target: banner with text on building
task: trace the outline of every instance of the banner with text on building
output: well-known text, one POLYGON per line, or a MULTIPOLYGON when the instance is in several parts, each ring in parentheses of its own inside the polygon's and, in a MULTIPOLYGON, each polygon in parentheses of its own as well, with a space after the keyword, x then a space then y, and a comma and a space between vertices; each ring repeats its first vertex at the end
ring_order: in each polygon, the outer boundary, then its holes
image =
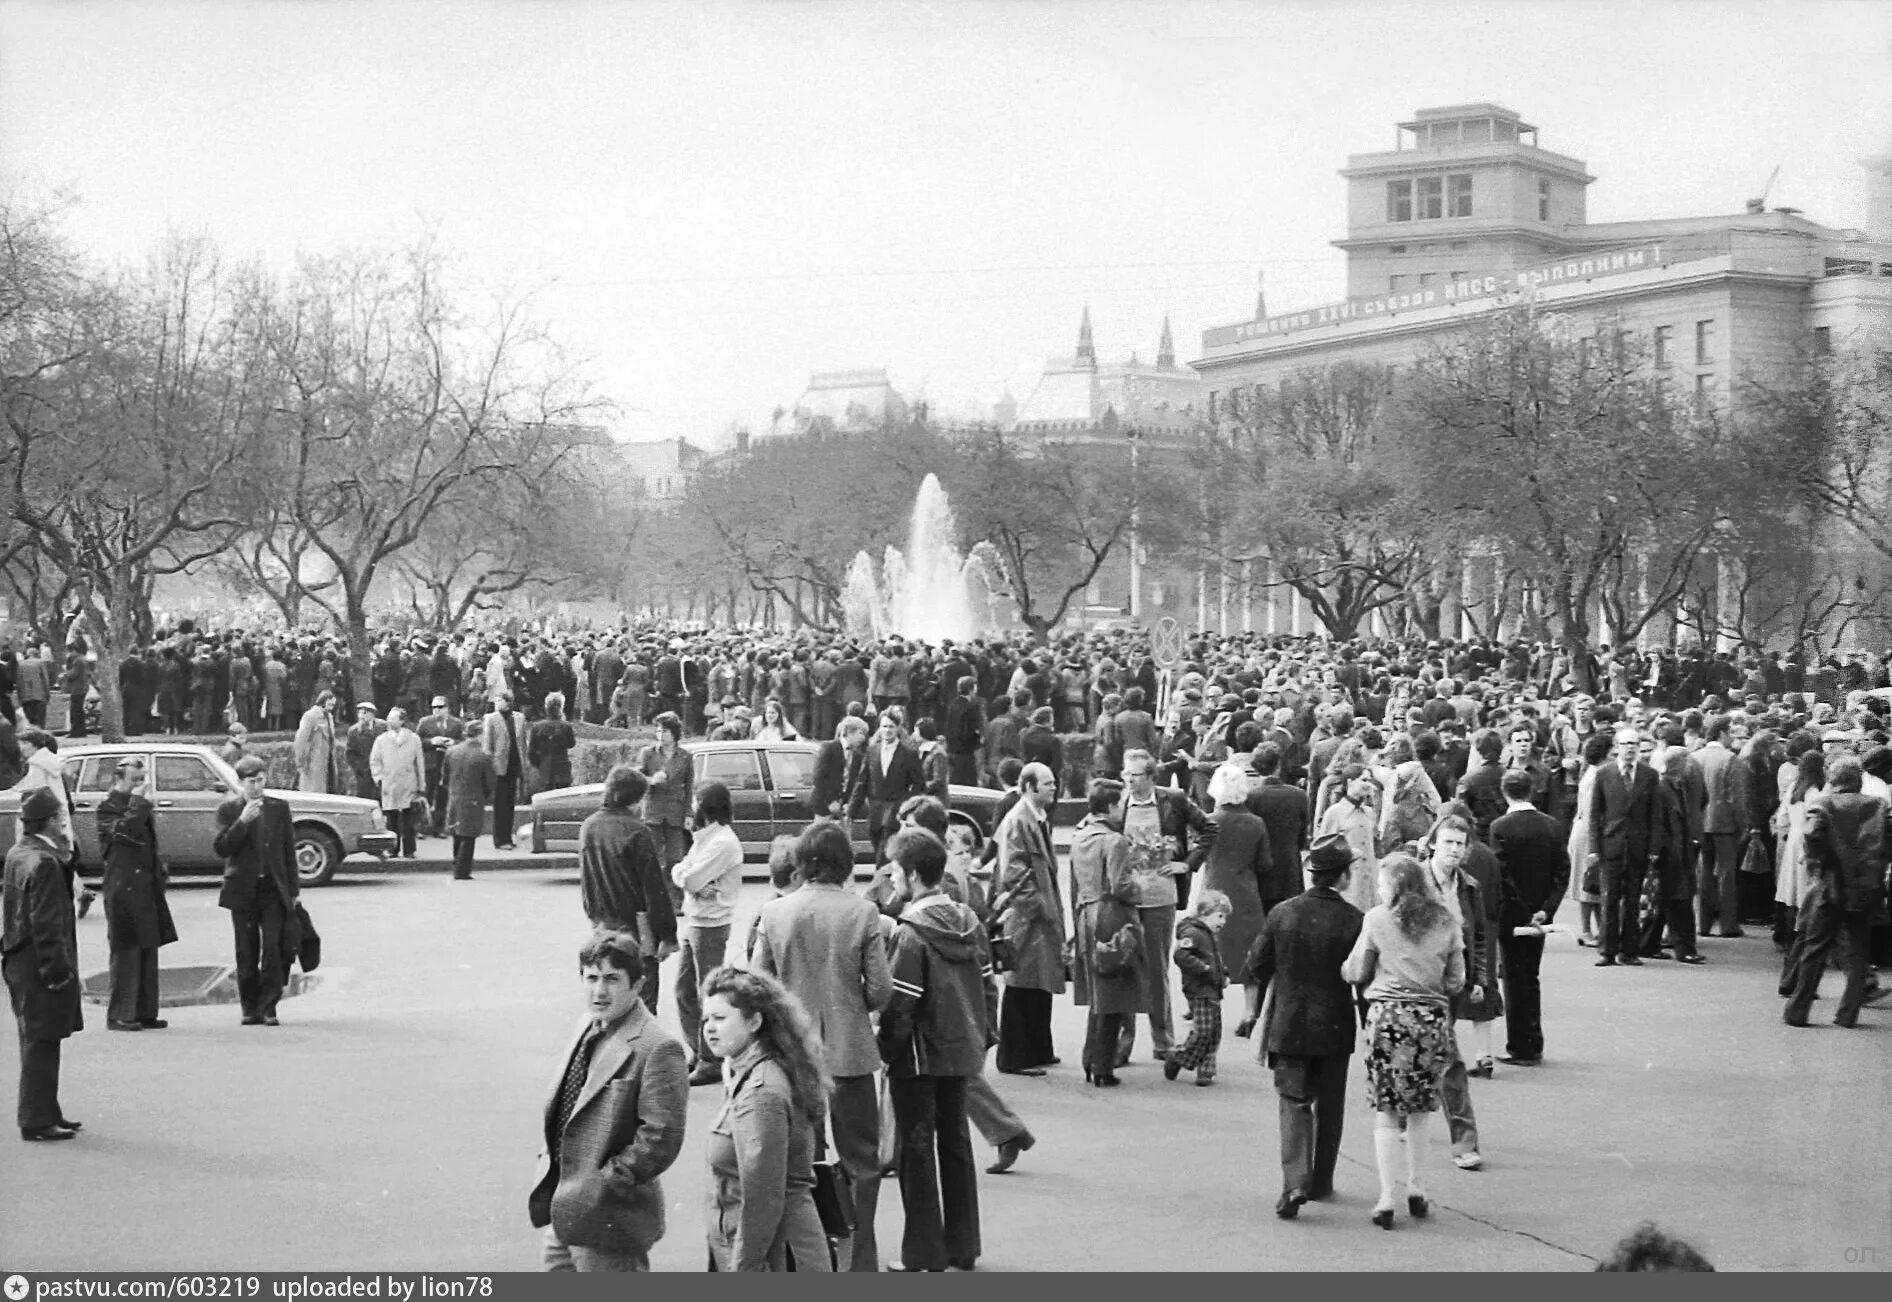
POLYGON ((1509 272, 1466 276, 1441 284, 1286 313, 1237 325, 1212 328, 1204 333, 1204 347, 1218 347, 1306 329, 1485 298, 1543 285, 1586 281, 1601 277, 1648 270, 1660 265, 1661 245, 1654 244, 1569 256, 1509 272))

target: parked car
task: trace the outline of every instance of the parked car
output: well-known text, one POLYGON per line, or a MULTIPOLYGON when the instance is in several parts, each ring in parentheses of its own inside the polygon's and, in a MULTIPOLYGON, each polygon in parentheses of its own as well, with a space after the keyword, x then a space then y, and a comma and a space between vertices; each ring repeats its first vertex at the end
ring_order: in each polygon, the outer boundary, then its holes
MULTIPOLYGON (((144 759, 162 856, 174 873, 222 872, 223 862, 214 849, 217 807, 240 788, 233 768, 208 746, 140 740, 120 744, 68 746, 59 753, 74 809, 74 831, 83 869, 102 871, 96 807, 112 785, 118 760, 130 754, 144 759)), ((269 793, 288 801, 292 811, 297 874, 303 887, 327 884, 346 857, 358 854, 384 856, 396 847, 396 838, 382 827, 375 802, 355 797, 275 790, 269 793)), ((16 839, 20 791, 0 791, 0 853, 16 839)))
MULTIPOLYGON (((804 741, 685 742, 694 757, 696 782, 719 781, 731 791, 734 827, 748 859, 765 859, 774 836, 797 833, 816 817, 810 802, 818 744, 804 741)), ((542 792, 531 801, 531 849, 542 854, 557 844, 576 845, 580 824, 601 805, 602 782, 542 792)), ((984 837, 992 834, 996 809, 1003 793, 989 788, 954 784, 949 789, 951 817, 971 823, 984 837)), ((855 820, 857 858, 872 858, 864 820, 855 820)))

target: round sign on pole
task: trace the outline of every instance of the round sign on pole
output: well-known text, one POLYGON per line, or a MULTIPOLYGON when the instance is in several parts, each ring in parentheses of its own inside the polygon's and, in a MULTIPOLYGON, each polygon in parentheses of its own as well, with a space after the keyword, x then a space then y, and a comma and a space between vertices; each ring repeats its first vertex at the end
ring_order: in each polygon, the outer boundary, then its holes
POLYGON ((1185 646, 1184 632, 1176 619, 1165 615, 1154 627, 1152 635, 1152 658, 1158 667, 1165 670, 1173 669, 1183 658, 1185 646))

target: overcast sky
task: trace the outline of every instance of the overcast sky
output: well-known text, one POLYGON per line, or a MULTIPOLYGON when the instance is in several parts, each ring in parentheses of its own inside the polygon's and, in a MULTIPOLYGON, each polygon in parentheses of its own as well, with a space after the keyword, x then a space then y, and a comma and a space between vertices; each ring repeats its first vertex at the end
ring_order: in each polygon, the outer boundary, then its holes
POLYGON ((622 406, 621 435, 718 440, 734 419, 764 424, 772 407, 793 404, 812 371, 887 366, 901 391, 953 413, 985 412, 1006 388, 1023 400, 1044 358, 1070 352, 1081 306, 1090 303, 1101 357, 1150 356, 1167 309, 1184 361, 1198 355, 1202 328, 1250 316, 1257 270, 1266 270, 1271 312, 1342 298, 1345 155, 1391 148, 1394 125, 1418 107, 1494 99, 1541 127, 1541 144, 1589 163, 1591 220, 1734 212, 1781 166, 1771 200, 1837 226, 1864 222, 1862 155, 1892 152, 1892 6, 1874 0, 1591 4, 979 3, 293 3, 0 3, 0 161, 16 183, 75 192, 70 230, 98 256, 137 259, 169 229, 209 231, 233 257, 412 239, 432 223, 469 273, 489 281, 545 283, 540 309, 561 335, 592 358, 600 389, 622 406))

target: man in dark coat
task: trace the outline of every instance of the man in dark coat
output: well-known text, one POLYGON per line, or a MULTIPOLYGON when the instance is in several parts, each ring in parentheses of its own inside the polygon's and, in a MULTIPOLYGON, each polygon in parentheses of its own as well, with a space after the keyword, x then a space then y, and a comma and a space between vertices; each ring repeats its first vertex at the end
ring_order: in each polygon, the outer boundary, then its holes
POLYGON ((658 986, 656 965, 678 950, 676 916, 652 831, 636 813, 649 788, 649 781, 636 766, 620 764, 607 774, 601 806, 580 827, 579 844, 581 900, 586 916, 594 926, 633 933, 654 961, 642 998, 652 1013, 656 1013, 658 986))
POLYGON ((419 720, 416 731, 422 745, 427 797, 431 812, 430 833, 435 836, 444 835, 447 799, 444 759, 448 751, 464 734, 464 723, 450 712, 449 699, 445 694, 435 696, 432 701, 432 713, 419 720))
POLYGON ((1658 777, 1650 766, 1638 762, 1639 733, 1634 727, 1617 728, 1613 757, 1597 770, 1590 814, 1590 862, 1597 865, 1603 906, 1597 966, 1641 965, 1639 915, 1643 878, 1654 857, 1661 849, 1662 824, 1658 777))
POLYGON ((1055 712, 1052 706, 1041 706, 1033 711, 1030 724, 1020 733, 1019 746, 1024 763, 1041 763, 1058 775, 1062 789, 1064 766, 1063 744, 1054 727, 1055 712))
POLYGON ((1566 837, 1557 821, 1531 805, 1528 774, 1507 772, 1503 781, 1508 808, 1491 826, 1490 845, 1499 866, 1500 893, 1499 932, 1507 1038, 1506 1063, 1532 1066, 1542 1061, 1544 1045, 1539 975, 1544 947, 1543 933, 1516 935, 1518 928, 1542 927, 1552 920, 1568 883, 1571 868, 1566 837))
MULTIPOLYGON (((975 694, 976 678, 967 667, 958 677, 946 708, 943 734, 949 756, 950 780, 955 783, 974 784, 978 782, 979 752, 984 740, 985 720, 984 704, 975 694)), ((947 690, 942 682, 942 694, 947 690)))
POLYGON ((115 1032, 165 1028, 169 1023, 158 1016, 158 949, 178 939, 165 896, 167 875, 160 861, 144 762, 135 756, 119 760, 113 786, 97 807, 97 819, 104 870, 103 895, 108 932, 111 984, 107 1026, 115 1032))
POLYGON ((122 705, 124 731, 128 737, 140 736, 147 731, 150 693, 146 662, 134 651, 121 662, 118 670, 122 705))
POLYGON ((1276 1216, 1292 1220, 1305 1202, 1330 1197, 1344 1122, 1346 1076, 1357 1033, 1358 1007, 1352 987, 1341 978, 1340 969, 1361 931, 1364 916, 1342 896, 1352 866, 1352 851, 1339 834, 1322 838, 1312 849, 1308 871, 1314 884, 1305 892, 1271 910, 1244 965, 1245 1013, 1234 1033, 1245 1039, 1254 1029, 1271 983, 1275 987, 1260 1048, 1273 1074, 1278 1097, 1283 1191, 1276 1205, 1276 1216))
POLYGON ((454 866, 453 875, 456 880, 471 880, 475 845, 485 826, 486 810, 496 791, 497 779, 491 759, 483 750, 481 732, 473 726, 461 725, 460 734, 465 737, 447 750, 441 762, 442 780, 441 815, 444 829, 451 839, 454 866))
POLYGON ((1252 766, 1260 781, 1251 789, 1245 805, 1267 825, 1270 850, 1269 867, 1260 884, 1263 911, 1268 912, 1285 900, 1302 894, 1302 855, 1308 846, 1310 834, 1309 808, 1304 793, 1283 781, 1278 773, 1283 754, 1273 742, 1263 744, 1253 752, 1252 766))
POLYGON ((1861 793, 1861 767, 1851 756, 1836 759, 1828 769, 1826 794, 1807 808, 1805 840, 1809 887, 1799 914, 1799 932, 1783 975, 1782 994, 1788 999, 1782 1018, 1789 1026, 1806 1027, 1830 949, 1843 933, 1847 942, 1842 958, 1847 979, 1834 1015, 1835 1026, 1854 1028, 1868 988, 1870 932, 1873 916, 1885 908, 1889 834, 1886 803, 1861 793))
POLYGON ((72 876, 59 849, 44 833, 61 811, 60 797, 48 788, 30 791, 20 803, 20 837, 7 853, 0 893, 0 962, 19 1032, 20 1072, 17 1117, 23 1141, 36 1142, 71 1140, 82 1127, 64 1116, 58 1097, 61 1041, 83 1028, 72 876))
POLYGON ((294 859, 294 835, 290 805, 279 797, 266 795, 265 763, 252 755, 235 765, 242 791, 218 807, 215 850, 226 862, 218 903, 232 914, 242 1025, 279 1025, 277 1010, 292 954, 287 944, 299 888, 294 859))

